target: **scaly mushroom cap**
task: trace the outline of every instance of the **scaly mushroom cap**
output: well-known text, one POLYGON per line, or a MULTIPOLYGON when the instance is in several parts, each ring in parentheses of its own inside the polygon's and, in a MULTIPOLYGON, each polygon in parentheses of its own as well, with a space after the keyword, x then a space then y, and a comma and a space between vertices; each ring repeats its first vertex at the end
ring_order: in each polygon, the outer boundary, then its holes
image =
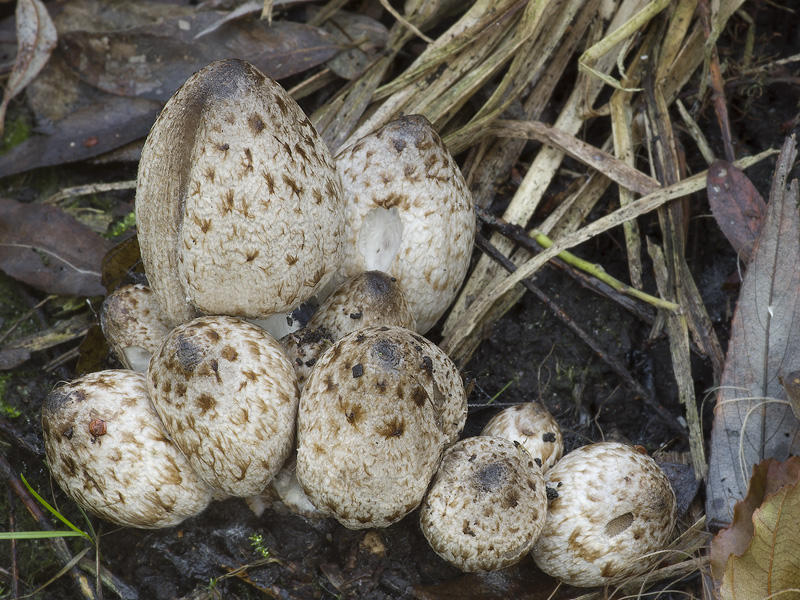
POLYGON ((460 569, 469 572, 483 572, 501 569, 518 562, 533 546, 545 523, 547 504, 545 484, 541 469, 522 447, 507 439, 498 437, 479 436, 461 440, 447 450, 422 505, 420 516, 421 529, 434 551, 444 559, 460 569))
POLYGON ((534 460, 545 472, 553 466, 563 455, 563 440, 560 427, 551 414, 542 406, 537 403, 531 402, 506 408, 496 415, 488 422, 480 434, 484 436, 498 436, 522 444, 534 460))
POLYGON ((192 76, 168 101, 145 142, 139 166, 136 199, 137 226, 142 258, 151 288, 173 324, 184 322, 199 312, 257 318, 290 310, 321 289, 338 268, 341 240, 344 230, 341 183, 328 150, 307 117, 282 87, 243 60, 223 60, 212 63, 192 76))
POLYGON ((52 475, 64 491, 79 505, 104 519, 120 525, 141 528, 156 528, 173 526, 203 511, 212 498, 212 491, 195 473, 182 453, 171 441, 152 405, 148 393, 144 374, 126 370, 108 370, 87 375, 57 388, 48 395, 42 406, 42 425, 47 459, 52 475))
POLYGON ((433 344, 413 332, 397 327, 365 328, 345 336, 323 355, 312 372, 302 393, 298 415, 298 435, 297 478, 312 503, 322 510, 329 510, 347 528, 383 527, 398 521, 420 503, 445 447, 456 439, 466 419, 466 398, 460 375, 448 357, 433 344))
POLYGON ((148 387, 156 409, 170 435, 203 480, 216 489, 233 496, 253 496, 261 493, 291 453, 299 393, 294 372, 280 345, 260 328, 241 319, 223 316, 201 317, 176 327, 169 335, 151 360, 147 375, 148 387))
POLYGON ((336 341, 347 334, 367 327, 385 325, 415 329, 415 319, 403 292, 394 278, 377 271, 369 271, 347 279, 323 302, 306 327, 285 337, 281 341, 295 369, 301 389, 318 358, 336 341))
POLYGON ((168 321, 148 286, 140 284, 122 286, 108 296, 103 304, 101 315, 101 323, 104 335, 115 355, 126 368, 142 372, 146 371, 150 358, 160 345, 171 329, 168 321))
POLYGON ((334 282, 367 270, 380 270, 397 278, 407 297, 417 321, 417 330, 423 334, 432 327, 454 299, 469 266, 476 225, 471 196, 459 168, 426 118, 418 114, 394 120, 376 132, 363 138, 337 155, 336 164, 345 189, 347 229, 343 261, 334 282))
POLYGON ((546 473, 547 486, 557 492, 558 497, 550 501, 546 525, 531 555, 540 569, 570 585, 585 587, 612 585, 643 572, 659 561, 659 551, 664 549, 670 538, 676 521, 676 499, 668 479, 653 459, 624 444, 607 442, 584 446, 568 454, 546 473))

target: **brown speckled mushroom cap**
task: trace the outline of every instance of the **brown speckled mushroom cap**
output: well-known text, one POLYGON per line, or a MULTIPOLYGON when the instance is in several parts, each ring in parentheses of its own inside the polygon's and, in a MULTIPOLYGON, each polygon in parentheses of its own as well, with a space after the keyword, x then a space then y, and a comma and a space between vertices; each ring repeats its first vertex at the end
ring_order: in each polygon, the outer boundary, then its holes
POLYGON ((297 478, 313 504, 323 510, 329 510, 347 528, 384 527, 399 520, 419 504, 438 465, 443 449, 457 437, 466 420, 466 399, 460 375, 448 357, 433 344, 417 334, 399 327, 373 327, 349 334, 337 342, 322 357, 312 372, 302 393, 298 415, 298 435, 297 478))
POLYGON ((418 331, 423 334, 432 327, 454 299, 469 266, 476 225, 471 196, 459 168, 426 117, 413 115, 396 119, 337 154, 336 163, 345 189, 347 228, 343 262, 335 281, 369 270, 380 270, 397 278, 407 297, 416 318, 418 331))
POLYGON ((146 371, 151 356, 155 352, 171 329, 168 321, 149 286, 140 284, 122 286, 108 296, 104 302, 101 314, 101 323, 104 334, 111 348, 119 360, 126 368, 142 372, 146 371))
POLYGON ((422 531, 435 552, 459 569, 470 572, 483 572, 501 569, 518 562, 532 547, 545 523, 547 499, 542 472, 523 448, 504 438, 484 436, 477 436, 459 441, 447 450, 421 508, 420 523, 422 531))
POLYGON ((391 325, 415 329, 415 320, 406 297, 395 278, 378 271, 369 271, 347 279, 323 302, 306 327, 284 337, 281 341, 295 369, 301 389, 318 358, 336 341, 347 334, 370 326, 391 325))
POLYGON ((173 526, 203 510, 212 499, 212 490, 195 473, 184 456, 170 440, 150 401, 144 374, 127 370, 108 370, 87 375, 57 388, 48 395, 42 406, 42 425, 47 459, 52 475, 61 488, 79 505, 104 519, 120 525, 141 528, 156 528, 173 526))
POLYGON ((542 406, 534 402, 530 402, 506 408, 491 418, 482 431, 480 435, 489 436, 499 436, 522 444, 534 460, 545 472, 555 464, 563 455, 563 440, 560 427, 551 414, 542 406))
POLYGON ((545 474, 547 485, 559 494, 549 502, 547 523, 532 553, 535 562, 543 571, 571 585, 585 587, 612 585, 643 572, 659 561, 659 551, 664 549, 670 539, 676 521, 676 498, 667 477, 651 458, 624 444, 608 442, 589 445, 570 452, 545 474))
POLYGON ((194 74, 168 101, 149 134, 142 151, 137 181, 136 216, 141 254, 150 285, 173 325, 202 313, 258 318, 290 310, 321 289, 338 267, 340 242, 344 231, 341 182, 330 153, 305 114, 281 86, 243 60, 216 61, 194 74))
POLYGON ((223 316, 200 317, 176 327, 169 335, 151 360, 147 375, 148 385, 154 404, 167 430, 199 475, 212 487, 232 496, 253 496, 261 493, 291 452, 299 393, 294 372, 279 343, 260 328, 241 319, 223 316))

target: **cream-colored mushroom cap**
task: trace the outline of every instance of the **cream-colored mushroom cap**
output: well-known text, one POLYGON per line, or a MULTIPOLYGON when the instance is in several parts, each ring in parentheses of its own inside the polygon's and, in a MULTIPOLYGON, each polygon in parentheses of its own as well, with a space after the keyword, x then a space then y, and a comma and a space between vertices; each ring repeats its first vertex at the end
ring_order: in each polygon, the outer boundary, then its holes
POLYGON ((471 572, 483 572, 501 569, 518 562, 532 547, 545 523, 547 502, 544 479, 541 470, 522 447, 504 438, 485 436, 463 439, 448 449, 421 507, 420 518, 421 529, 434 551, 445 560, 464 571, 471 572))
POLYGON ((644 572, 660 560, 659 551, 664 549, 670 539, 676 520, 676 498, 668 479, 653 459, 624 444, 607 442, 589 445, 570 452, 546 473, 547 485, 559 495, 549 503, 546 525, 532 553, 535 562, 543 571, 571 585, 585 587, 612 585, 644 572))
POLYGON ((418 506, 437 467, 444 448, 457 437, 466 420, 466 398, 459 373, 446 355, 432 343, 417 334, 399 327, 372 327, 346 335, 324 354, 313 370, 302 393, 298 415, 298 435, 297 478, 312 503, 321 510, 328 510, 347 528, 384 527, 397 521, 418 506))
POLYGON ((369 271, 347 279, 323 302, 306 327, 285 337, 281 341, 295 369, 301 389, 318 358, 336 341, 347 334, 370 326, 389 325, 415 329, 415 319, 403 292, 395 278, 377 271, 369 271))
POLYGON ((522 444, 534 460, 545 472, 555 464, 563 455, 563 440, 560 427, 551 414, 540 404, 533 402, 528 402, 507 408, 491 418, 482 431, 480 435, 489 436, 499 436, 522 444))
POLYGON ((344 227, 341 184, 332 157, 308 118, 282 87, 243 60, 223 60, 212 63, 192 76, 168 101, 145 142, 139 166, 136 197, 136 215, 141 254, 150 285, 173 325, 204 313, 258 318, 292 309, 320 290, 337 269, 344 227))
POLYGON ((170 440, 150 401, 144 374, 128 370, 109 370, 90 374, 56 388, 46 398, 42 407, 42 425, 48 465, 56 483, 79 505, 104 519, 120 525, 141 528, 156 528, 173 526, 203 511, 212 499, 212 490, 195 473, 184 456, 170 440))
POLYGON ((107 341, 117 357, 126 368, 142 372, 146 371, 150 358, 171 330, 168 320, 156 300, 149 286, 140 284, 122 286, 110 294, 103 303, 101 314, 101 325, 107 341))
POLYGON ((397 278, 406 295, 416 319, 418 332, 425 333, 434 325, 454 299, 469 266, 476 225, 472 199, 459 168, 426 118, 417 114, 399 118, 340 152, 335 159, 344 186, 346 201, 347 231, 343 261, 335 281, 369 270, 380 270, 397 278))
POLYGON ((241 319, 223 316, 200 317, 176 327, 151 359, 147 379, 154 406, 175 443, 187 457, 194 470, 212 487, 232 496, 248 497, 261 493, 291 453, 299 393, 294 372, 279 343, 260 328, 241 319))

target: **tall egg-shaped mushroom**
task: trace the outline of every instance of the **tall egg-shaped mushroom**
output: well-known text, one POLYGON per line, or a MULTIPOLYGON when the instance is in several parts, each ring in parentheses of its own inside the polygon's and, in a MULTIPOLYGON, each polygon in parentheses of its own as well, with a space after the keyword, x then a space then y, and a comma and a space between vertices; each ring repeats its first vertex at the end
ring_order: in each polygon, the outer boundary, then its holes
POLYGON ((454 299, 469 266, 476 225, 470 192, 457 165, 428 120, 419 114, 396 119, 336 155, 336 164, 345 189, 347 229, 343 260, 334 283, 364 271, 379 270, 397 278, 414 312, 418 332, 424 333, 432 327, 454 299))
POLYGON ((341 182, 329 151, 305 114, 283 88, 244 60, 220 60, 198 71, 168 101, 146 140, 139 165, 136 198, 136 216, 141 253, 150 286, 173 324, 184 322, 202 313, 258 318, 288 311, 319 291, 338 268, 340 243, 344 230, 341 182))

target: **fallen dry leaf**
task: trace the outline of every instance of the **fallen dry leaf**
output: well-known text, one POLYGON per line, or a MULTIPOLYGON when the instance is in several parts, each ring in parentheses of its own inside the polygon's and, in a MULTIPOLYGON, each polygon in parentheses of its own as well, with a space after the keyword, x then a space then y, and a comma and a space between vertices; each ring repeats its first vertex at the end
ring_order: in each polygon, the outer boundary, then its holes
POLYGON ((101 284, 100 266, 101 260, 112 244, 55 206, 40 204, 25 204, 12 200, 0 198, 0 268, 10 276, 45 292, 63 295, 91 297, 103 295, 106 291, 101 284))
POLYGON ((722 160, 716 160, 710 165, 707 186, 708 198, 713 215, 718 225, 745 265, 749 262, 766 213, 766 204, 747 176, 729 162, 722 160))
POLYGON ((146 136, 162 107, 160 102, 143 98, 126 98, 108 94, 89 106, 81 108, 53 125, 51 135, 31 137, 0 157, 0 178, 40 167, 51 166, 92 158, 146 136))
POLYGON ((747 475, 753 465, 769 457, 781 460, 800 453, 800 437, 797 420, 789 406, 778 375, 800 369, 800 215, 798 211, 798 183, 795 179, 787 190, 788 175, 796 155, 794 138, 786 140, 778 161, 766 217, 755 252, 743 281, 733 323, 725 367, 717 397, 712 430, 706 506, 710 528, 723 526, 731 522, 734 503, 743 498, 747 489, 747 475))
POLYGON ((13 69, 6 84, 5 92, 0 107, 0 137, 3 133, 5 114, 10 100, 22 91, 34 78, 45 65, 57 43, 57 34, 56 29, 46 9, 41 0, 19 0, 16 9, 17 53, 13 69))
POLYGON ((389 37, 389 31, 384 25, 368 16, 340 10, 324 23, 322 27, 344 46, 355 46, 343 51, 327 61, 327 65, 337 76, 350 80, 360 75, 375 57, 378 52, 386 47, 389 37))
POLYGON ((744 499, 736 503, 732 522, 729 527, 720 531, 712 540, 710 552, 712 575, 719 588, 728 560, 731 555, 741 556, 749 546, 754 534, 753 514, 764 502, 767 497, 774 494, 784 486, 797 482, 800 472, 800 458, 794 457, 782 462, 771 458, 754 465, 747 493, 744 499))
POLYGON ((324 30, 304 24, 286 21, 275 21, 271 26, 253 16, 225 23, 212 32, 194 40, 195 34, 217 17, 217 13, 199 13, 191 17, 173 18, 127 30, 95 32, 74 31, 63 34, 59 48, 66 60, 84 81, 102 90, 116 95, 144 97, 164 102, 195 72, 215 60, 235 56, 248 60, 273 79, 280 79, 307 70, 333 57, 344 47, 324 30))
POLYGON ((712 571, 720 598, 724 600, 746 600, 776 596, 783 597, 780 593, 793 590, 800 595, 800 539, 797 535, 797 524, 800 518, 800 457, 781 462, 769 459, 754 467, 747 496, 744 501, 737 503, 731 527, 717 535, 712 542, 712 571))

